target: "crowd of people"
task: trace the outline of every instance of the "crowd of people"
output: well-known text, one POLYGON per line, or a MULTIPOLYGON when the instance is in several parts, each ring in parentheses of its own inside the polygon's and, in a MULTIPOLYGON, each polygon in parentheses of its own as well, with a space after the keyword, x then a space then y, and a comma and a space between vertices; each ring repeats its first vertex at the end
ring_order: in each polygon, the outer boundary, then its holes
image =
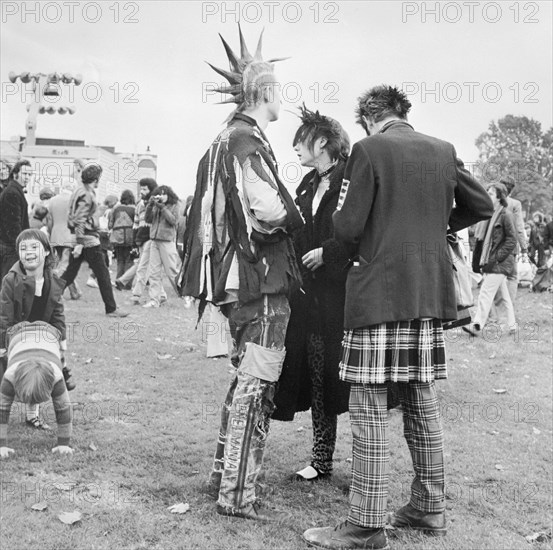
POLYGON ((128 291, 137 305, 147 293, 145 308, 159 308, 168 297, 161 280, 163 270, 178 296, 196 298, 200 315, 208 304, 217 307, 228 321, 233 341, 231 360, 236 370, 224 402, 208 490, 217 500, 217 514, 243 519, 273 521, 281 517, 278 511, 264 509, 255 494, 271 420, 291 421, 297 412, 311 409, 313 432, 312 461, 291 475, 296 482, 314 482, 332 475, 338 415, 349 410, 353 439, 353 458, 348 517, 336 526, 307 529, 303 536, 308 544, 324 548, 384 549, 388 546, 385 525, 440 536, 446 535, 443 432, 435 381, 447 378, 444 324, 459 317, 452 265, 444 250, 447 235, 473 227, 472 270, 482 275, 476 314, 466 330, 478 336, 490 318, 506 315, 506 330, 514 330, 516 322, 517 255, 543 268, 551 258, 553 224, 538 212, 528 235, 519 202, 509 197, 516 183, 507 176, 484 188, 465 168, 450 143, 417 132, 407 120, 412 105, 403 92, 387 85, 373 87, 359 97, 354 113, 368 136, 353 145, 342 125, 335 119, 302 106, 299 127, 291 142, 300 164, 310 169, 292 197, 279 177, 275 155, 264 130, 279 118, 281 103, 273 62, 262 61, 260 45, 252 57, 242 39, 240 57, 223 40, 232 70, 214 69, 230 82, 219 91, 230 94, 237 107, 200 162, 194 198, 182 205, 174 191, 150 178, 141 179, 138 205, 131 190, 99 207, 95 192, 103 172, 98 164, 79 165, 77 189, 67 184, 58 195, 42 198, 29 215, 24 190, 32 172, 28 160, 12 166, 0 199, 0 256, 3 282, 0 291, 0 347, 5 349, 5 371, 0 388, 0 456, 5 459, 14 451, 7 446, 7 426, 11 404, 16 397, 27 404, 28 424, 42 428, 37 405, 51 398, 55 401, 59 435, 55 452, 70 455, 71 413, 66 392, 75 386, 64 360, 66 344, 62 294, 66 287, 74 301, 82 294, 74 281, 84 259, 92 270, 108 316, 127 316, 116 304, 113 289, 128 291), (415 470, 409 502, 389 516, 387 510, 389 460, 388 409, 400 405, 402 410, 405 436, 415 470), (55 345, 22 344, 21 331, 35 331, 54 336, 55 345), (114 250, 118 275, 111 282, 107 250, 114 250), (440 166, 429 175, 424 166, 440 166), (177 246, 181 234, 182 256, 177 246))

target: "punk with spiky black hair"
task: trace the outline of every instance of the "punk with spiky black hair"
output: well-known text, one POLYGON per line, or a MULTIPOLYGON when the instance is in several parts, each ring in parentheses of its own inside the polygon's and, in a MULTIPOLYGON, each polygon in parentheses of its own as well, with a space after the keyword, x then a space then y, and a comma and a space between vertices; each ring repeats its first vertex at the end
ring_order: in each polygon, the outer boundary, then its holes
POLYGON ((487 192, 464 167, 452 144, 416 131, 406 120, 411 105, 403 92, 392 86, 376 86, 360 97, 357 112, 369 135, 353 145, 347 164, 337 208, 332 217, 335 237, 350 251, 350 266, 345 287, 344 326, 339 374, 340 381, 351 383, 349 401, 354 453, 348 517, 338 525, 308 529, 302 536, 310 546, 329 548, 388 548, 386 523, 397 529, 415 530, 437 536, 446 536, 444 441, 436 384, 447 376, 444 329, 449 325, 459 326, 467 316, 462 304, 458 304, 456 278, 460 272, 451 260, 447 243, 447 235, 493 216, 493 206, 487 192), (388 513, 390 445, 387 408, 389 404, 388 387, 394 383, 403 409, 404 434, 412 459, 414 477, 408 502, 392 514, 388 513))
POLYGON ((293 140, 294 149, 301 165, 312 169, 305 176, 296 191, 296 201, 306 225, 294 233, 294 244, 302 272, 302 289, 290 297, 291 315, 286 340, 286 358, 275 401, 276 409, 273 418, 285 421, 293 420, 295 413, 311 409, 313 432, 313 443, 310 463, 292 476, 299 482, 320 480, 332 474, 338 415, 348 410, 349 385, 339 380, 339 362, 343 332, 343 317, 348 256, 346 249, 335 239, 332 217, 337 205, 349 150, 349 137, 338 121, 302 105, 299 112, 300 123, 293 140))
POLYGON ((361 125, 369 136, 371 132, 369 126, 376 124, 386 118, 395 118, 403 120, 407 120, 407 116, 412 106, 405 93, 394 86, 380 85, 372 88, 362 94, 358 99, 358 104, 355 111, 357 123, 361 125))
POLYGON ((221 36, 229 62, 229 71, 210 66, 230 83, 217 89, 232 96, 222 103, 235 103, 237 107, 228 118, 226 127, 215 139, 199 163, 196 188, 190 211, 185 244, 185 258, 177 281, 181 295, 198 297, 200 317, 207 302, 217 305, 228 319, 233 340, 232 362, 237 371, 226 396, 213 467, 209 483, 211 490, 218 494, 217 512, 226 516, 263 520, 277 517, 260 509, 255 492, 256 480, 261 468, 276 384, 280 376, 285 353, 284 342, 290 312, 288 295, 299 286, 301 278, 290 235, 302 225, 302 220, 279 176, 275 156, 264 132, 269 123, 277 120, 280 112, 280 92, 273 66, 274 59, 263 62, 260 39, 254 55, 250 54, 239 26, 240 55, 236 54, 221 36))

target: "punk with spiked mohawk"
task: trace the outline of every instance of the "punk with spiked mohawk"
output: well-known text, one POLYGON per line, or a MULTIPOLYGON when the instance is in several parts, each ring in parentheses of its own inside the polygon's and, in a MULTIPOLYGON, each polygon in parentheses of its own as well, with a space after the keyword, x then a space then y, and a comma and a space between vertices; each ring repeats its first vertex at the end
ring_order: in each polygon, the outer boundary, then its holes
POLYGON ((261 469, 266 437, 260 437, 261 427, 267 435, 275 383, 279 378, 285 356, 284 341, 290 310, 287 297, 300 288, 301 279, 291 235, 304 224, 292 198, 279 176, 276 158, 264 131, 267 125, 278 118, 278 95, 267 97, 267 90, 274 90, 273 60, 264 63, 261 56, 261 38, 253 56, 248 52, 240 29, 241 54, 239 58, 222 38, 230 64, 230 71, 212 67, 230 83, 218 89, 232 97, 225 102, 239 105, 199 162, 195 191, 190 208, 184 240, 184 257, 176 285, 180 295, 197 298, 199 319, 208 302, 221 307, 231 326, 247 327, 233 334, 233 363, 237 370, 227 395, 228 410, 249 410, 247 421, 235 422, 223 415, 220 429, 226 433, 226 440, 218 442, 210 484, 220 487, 217 508, 219 514, 232 517, 263 519, 252 506, 250 495, 255 495, 257 477, 261 469), (263 319, 263 331, 251 329, 258 319, 263 319), (246 376, 248 383, 237 382, 242 375, 246 376), (248 109, 259 105, 262 109, 248 109))
POLYGON ((229 70, 222 69, 208 63, 210 67, 227 80, 230 84, 217 87, 215 91, 233 96, 218 103, 223 104, 233 103, 238 105, 236 111, 240 112, 259 102, 263 95, 264 88, 275 81, 273 63, 284 60, 289 58, 274 58, 264 61, 261 52, 262 46, 263 30, 260 35, 254 56, 249 52, 239 24, 240 56, 235 53, 223 37, 219 34, 224 46, 229 62, 229 70))
POLYGON ((412 106, 405 93, 395 87, 384 85, 380 85, 372 88, 367 91, 358 98, 358 105, 355 112, 356 116, 356 122, 362 126, 368 134, 368 129, 363 117, 366 117, 376 123, 390 116, 406 120, 409 112, 412 106))
POLYGON ((299 143, 305 142, 311 151, 316 140, 321 137, 325 137, 327 141, 327 150, 329 155, 332 160, 341 159, 347 160, 350 149, 350 140, 348 135, 339 122, 332 118, 327 116, 321 115, 318 110, 314 112, 306 108, 304 103, 300 108, 300 118, 302 123, 296 132, 293 141, 293 146, 299 143))

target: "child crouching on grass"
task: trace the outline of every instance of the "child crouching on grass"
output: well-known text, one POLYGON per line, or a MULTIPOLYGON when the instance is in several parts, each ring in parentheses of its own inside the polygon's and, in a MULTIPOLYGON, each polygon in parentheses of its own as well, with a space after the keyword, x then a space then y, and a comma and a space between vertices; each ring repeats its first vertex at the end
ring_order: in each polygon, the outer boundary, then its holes
POLYGON ((52 399, 58 428, 58 435, 57 445, 51 451, 63 455, 73 455, 73 449, 69 446, 72 429, 72 410, 62 370, 62 362, 59 344, 60 332, 47 323, 41 321, 33 323, 22 322, 9 329, 9 346, 7 352, 7 369, 0 384, 0 459, 8 458, 15 451, 7 446, 7 434, 10 411, 15 398, 32 407, 52 399))
MULTIPOLYGON (((2 281, 0 296, 0 356, 7 344, 8 330, 15 325, 23 321, 33 322, 42 321, 49 324, 59 331, 60 335, 59 349, 61 354, 62 370, 69 391, 75 387, 70 371, 65 365, 66 333, 64 310, 62 296, 66 283, 52 272, 55 260, 47 235, 37 229, 28 229, 21 232, 16 241, 19 258, 2 281)), ((38 405, 27 406, 27 425, 39 429, 46 429, 50 428, 40 419, 38 405)), ((1 358, 0 379, 5 368, 5 359, 1 358)))

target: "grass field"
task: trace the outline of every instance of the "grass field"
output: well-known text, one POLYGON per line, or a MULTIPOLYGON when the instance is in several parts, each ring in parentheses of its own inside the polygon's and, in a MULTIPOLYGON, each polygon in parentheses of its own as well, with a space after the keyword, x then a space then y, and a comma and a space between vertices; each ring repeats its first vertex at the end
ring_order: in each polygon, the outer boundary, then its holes
MULTIPOLYGON (((1 463, 0 498, 1 513, 0 544, 1 550, 176 549, 194 548, 247 549, 304 549, 301 534, 306 528, 338 523, 347 514, 351 448, 351 433, 347 414, 340 417, 334 474, 331 480, 312 485, 289 482, 286 477, 309 462, 311 442, 310 413, 299 414, 293 423, 272 423, 260 489, 267 505, 290 511, 290 522, 270 525, 225 518, 215 514, 215 501, 202 489, 211 465, 219 419, 219 404, 223 401, 230 376, 228 359, 206 359, 201 327, 195 331, 196 313, 174 298, 161 309, 145 309, 125 304, 128 293, 117 293, 118 304, 130 310, 131 316, 121 320, 105 318, 98 291, 84 286, 84 297, 78 302, 66 301, 66 314, 70 329, 70 356, 78 387, 70 395, 74 405, 73 459, 54 458, 49 450, 56 444, 54 434, 26 429, 21 407, 13 406, 8 443, 17 453, 1 463), (81 521, 69 526, 58 519, 60 512, 81 512, 81 521), (169 513, 168 506, 183 502, 191 507, 184 515, 169 513), (41 512, 31 509, 37 503, 48 505, 41 512)), ((543 549, 551 547, 552 490, 552 433, 551 294, 535 295, 521 288, 516 305, 521 330, 510 336, 489 332, 485 338, 471 339, 464 333, 448 333, 449 379, 438 384, 445 427, 448 536, 441 540, 401 534, 391 540, 392 549, 543 549)), ((407 503, 411 478, 410 456, 402 435, 401 412, 390 413, 390 511, 407 503)), ((44 409, 47 418, 55 426, 52 407, 44 409)))

